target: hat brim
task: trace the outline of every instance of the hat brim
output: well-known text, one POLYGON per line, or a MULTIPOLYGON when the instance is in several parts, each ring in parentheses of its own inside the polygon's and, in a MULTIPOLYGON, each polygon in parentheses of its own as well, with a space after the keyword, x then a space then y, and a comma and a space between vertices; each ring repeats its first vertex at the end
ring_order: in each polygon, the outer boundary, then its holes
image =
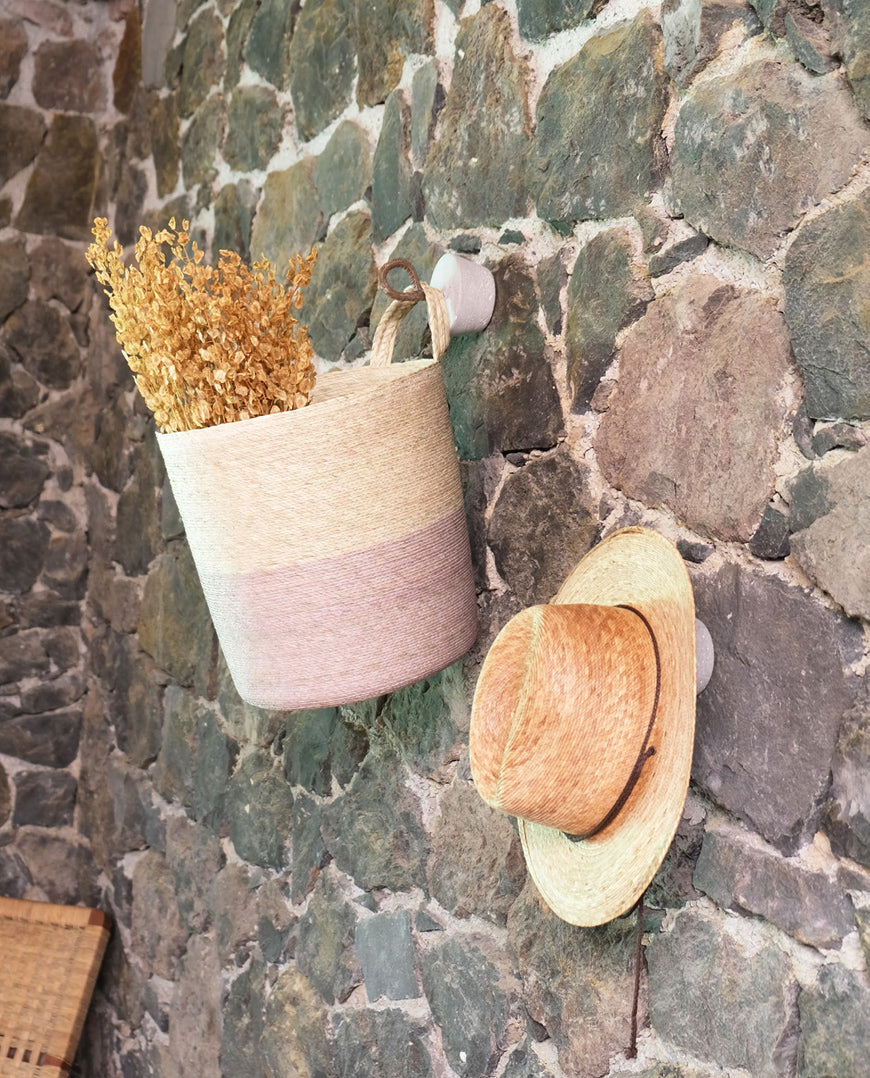
POLYGON ((661 667, 661 689, 651 742, 656 754, 647 762, 627 802, 610 825, 589 840, 573 840, 557 829, 518 819, 519 832, 529 871, 544 900, 557 915, 573 925, 600 925, 628 911, 647 888, 667 853, 682 815, 690 777, 695 723, 695 615, 691 584, 681 556, 668 540, 649 529, 633 526, 610 535, 584 557, 568 577, 552 602, 570 604, 630 605, 646 617, 658 644, 661 667))

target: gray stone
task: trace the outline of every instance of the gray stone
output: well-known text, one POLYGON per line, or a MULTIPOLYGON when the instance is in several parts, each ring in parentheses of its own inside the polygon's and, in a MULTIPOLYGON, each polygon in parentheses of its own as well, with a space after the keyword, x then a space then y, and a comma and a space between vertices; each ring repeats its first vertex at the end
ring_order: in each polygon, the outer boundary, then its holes
POLYGON ((526 1043, 515 1049, 511 1054, 503 1074, 503 1078, 555 1078, 554 1072, 537 1057, 531 1047, 526 1043))
POLYGON ((116 207, 114 221, 118 239, 123 245, 135 244, 139 237, 139 229, 143 214, 143 209, 148 190, 148 182, 143 170, 130 165, 124 170, 115 192, 116 207))
POLYGON ((215 943, 210 936, 194 934, 180 963, 173 1001, 169 1034, 169 1051, 172 1062, 163 1073, 182 1075, 219 1075, 219 1057, 221 1042, 221 1018, 223 999, 223 989, 220 960, 215 943))
POLYGON ((96 906, 100 904, 101 890, 97 870, 91 850, 81 838, 69 838, 42 828, 20 828, 16 836, 16 850, 22 857, 35 887, 41 890, 49 902, 64 905, 96 906))
POLYGON ((221 962, 225 965, 235 954, 239 953, 256 938, 258 921, 257 896, 250 866, 230 862, 211 880, 208 890, 208 905, 214 916, 214 936, 221 962))
POLYGON ((377 1011, 357 1009, 343 1013, 337 1021, 335 1032, 335 1055, 337 1072, 344 1078, 367 1078, 372 1072, 372 1062, 376 1061, 378 1078, 426 1078, 433 1074, 432 1063, 427 1046, 428 1040, 426 1028, 399 1010, 391 1009, 377 1011))
POLYGON ((833 449, 840 448, 856 451, 867 444, 867 437, 859 426, 846 422, 839 422, 820 427, 813 436, 812 443, 812 449, 814 454, 820 458, 833 449))
POLYGON ((784 324, 773 304, 755 292, 741 291, 710 276, 697 276, 655 300, 625 338, 620 349, 620 379, 599 428, 596 443, 597 459, 607 480, 630 497, 650 505, 667 506, 695 531, 729 540, 748 540, 754 533, 773 492, 775 462, 781 436, 795 404, 789 392, 790 352, 784 324))
POLYGON ((440 942, 424 956, 422 970, 424 989, 435 1021, 440 1030, 445 1054, 450 1065, 461 1078, 477 1078, 490 1072, 501 1053, 501 1047, 504 1043, 510 1012, 509 1002, 501 972, 488 957, 484 944, 473 939, 455 938, 440 942))
POLYGON ((846 63, 846 74, 858 104, 866 117, 870 118, 870 79, 867 72, 868 58, 870 54, 870 31, 867 24, 866 11, 860 0, 830 0, 824 5, 826 18, 834 18, 836 45, 846 63))
POLYGON ((323 835, 327 848, 332 854, 339 869, 350 874, 361 889, 385 888, 401 892, 421 884, 425 878, 426 839, 421 825, 420 808, 416 798, 402 780, 402 773, 395 755, 377 756, 370 753, 346 793, 323 808, 323 835))
POLYGON ((865 542, 870 526, 870 507, 866 494, 870 486, 870 445, 842 462, 821 472, 817 476, 827 511, 820 513, 808 526, 791 536, 791 554, 807 574, 853 617, 870 617, 870 553, 865 542))
POLYGON ((633 259, 631 235, 627 229, 617 228, 599 233, 580 249, 568 284, 565 344, 569 382, 575 411, 583 411, 588 407, 596 388, 615 354, 616 334, 641 315, 654 296, 647 274, 633 259))
POLYGON ((355 74, 354 0, 308 0, 299 15, 289 50, 289 87, 295 109, 297 127, 302 140, 310 140, 341 114, 351 101, 355 74))
POLYGON ((39 401, 40 391, 39 385, 29 373, 13 362, 17 358, 0 335, 0 416, 15 418, 22 418, 39 401))
POLYGON ((143 82, 146 87, 155 87, 163 84, 164 74, 167 56, 175 30, 177 0, 150 0, 145 9, 143 26, 142 53, 143 82))
POLYGON ((220 1062, 222 1075, 251 1075, 263 1073, 263 1061, 260 1049, 260 1041, 265 1028, 265 965, 260 961, 253 960, 249 967, 241 972, 229 989, 223 1009, 222 1019, 220 1062))
POLYGON ((0 763, 0 827, 4 826, 10 817, 12 810, 12 801, 10 784, 5 770, 0 763))
POLYGON ((293 806, 293 794, 284 780, 278 763, 267 753, 257 750, 243 758, 227 787, 222 810, 226 828, 239 857, 254 864, 279 870, 286 866, 290 856, 287 848, 288 826, 293 806))
POLYGON ((863 253, 870 238, 870 192, 864 192, 852 201, 829 210, 800 229, 787 254, 784 267, 785 313, 795 355, 805 377, 807 411, 812 418, 870 419, 870 347, 867 342, 863 298, 870 283, 870 268, 866 265, 863 253))
POLYGON ((0 183, 4 183, 33 161, 45 137, 46 129, 42 116, 34 110, 14 105, 0 104, 0 183))
POLYGON ((832 783, 824 826, 836 853, 859 862, 870 868, 870 689, 866 685, 858 700, 844 715, 832 764, 832 783))
POLYGON ((116 109, 124 113, 129 113, 134 105, 142 79, 142 24, 138 6, 128 10, 124 22, 124 31, 119 46, 112 74, 113 94, 113 103, 116 109))
POLYGON ((236 184, 228 184, 222 187, 214 203, 215 222, 212 243, 212 260, 217 263, 222 249, 239 253, 244 261, 250 261, 251 238, 253 217, 257 200, 257 196, 251 184, 245 179, 236 184))
POLYGON ((314 163, 313 180, 320 200, 321 210, 324 220, 328 221, 335 213, 348 207, 362 198, 370 181, 371 173, 371 156, 368 133, 355 121, 345 120, 338 125, 323 150, 314 163))
POLYGON ((439 803, 440 813, 433 832, 428 867, 428 885, 431 896, 456 917, 478 916, 504 926, 511 907, 522 889, 526 874, 519 837, 507 816, 492 809, 484 802, 472 785, 457 779, 442 795, 439 803))
POLYGON ((724 930, 724 915, 688 909, 677 917, 670 932, 657 935, 646 951, 649 974, 649 1003, 652 1028, 665 1042, 719 1066, 742 1069, 758 1078, 778 1078, 793 1067, 796 1034, 794 1009, 797 987, 786 953, 761 935, 742 942, 724 930))
POLYGON ((266 1005, 265 1028, 260 1044, 269 1073, 276 1078, 314 1078, 333 1072, 328 1033, 329 1019, 327 1010, 310 983, 292 964, 278 972, 266 1005))
MULTIPOLYGON (((299 12, 298 3, 287 3, 283 0, 266 0, 256 6, 244 50, 244 57, 250 67, 280 89, 284 88, 291 63, 289 50, 293 31, 293 24, 299 12)), ((242 4, 234 13, 234 17, 238 13, 243 24, 249 17, 247 4, 242 4)), ((233 24, 231 19, 229 33, 233 32, 233 24)))
POLYGON ((406 58, 409 54, 426 54, 432 52, 432 5, 423 0, 386 0, 373 4, 368 0, 355 0, 355 22, 357 57, 359 73, 356 95, 360 107, 382 103, 400 82, 406 58))
POLYGON ((294 712, 288 719, 283 740, 284 774, 290 784, 302 787, 322 796, 331 793, 333 759, 342 772, 345 781, 349 780, 368 749, 367 739, 360 732, 351 730, 341 721, 338 708, 294 712), (348 768, 340 759, 347 754, 353 756, 353 765, 348 768))
POLYGON ((604 5, 605 0, 518 0, 517 7, 518 22, 520 34, 527 39, 533 41, 541 41, 551 34, 575 27, 582 21, 597 14, 604 5))
POLYGON ((661 23, 664 41, 664 68, 678 86, 684 87, 717 56, 723 34, 742 22, 747 34, 756 34, 761 28, 758 19, 752 9, 740 0, 666 0, 662 7, 661 23))
POLYGON ((854 929, 854 913, 850 902, 841 888, 823 873, 811 871, 796 863, 785 860, 776 852, 749 842, 734 830, 707 831, 694 874, 694 885, 708 895, 722 908, 758 915, 793 936, 800 942, 818 948, 838 948, 846 935, 854 929))
POLYGON ((358 923, 355 930, 354 943, 361 969, 368 999, 373 1002, 382 997, 392 1000, 413 999, 422 995, 416 980, 414 948, 411 933, 411 919, 409 911, 401 911, 394 914, 377 914, 358 923))
POLYGON ((9 898, 24 898, 33 882, 30 873, 20 856, 11 848, 0 848, 0 893, 9 898))
POLYGON ((33 248, 30 255, 31 284, 36 298, 45 301, 58 299, 71 311, 77 311, 92 294, 86 266, 80 246, 66 243, 54 237, 46 237, 33 248))
POLYGON ((533 163, 529 183, 535 190, 538 215, 564 227, 577 220, 627 216, 658 186, 662 167, 663 148, 661 126, 666 106, 666 78, 661 65, 661 34, 649 11, 644 10, 629 24, 590 39, 575 57, 555 69, 548 79, 538 103, 533 163), (576 101, 584 101, 584 109, 573 107, 576 101))
POLYGON ((824 74, 836 68, 837 61, 830 31, 828 27, 815 21, 794 7, 790 7, 785 16, 784 23, 787 40, 797 60, 812 73, 818 75, 824 74))
POLYGON ((395 90, 387 99, 379 137, 372 164, 372 228, 374 244, 380 244, 395 231, 413 213, 412 171, 408 155, 408 137, 410 114, 401 92, 395 90))
POLYGON ((188 939, 188 933, 181 919, 175 898, 173 878, 164 856, 150 849, 137 860, 132 879, 133 889, 131 931, 131 943, 133 951, 141 962, 147 975, 156 974, 164 978, 173 979, 188 939))
POLYGON ((299 922, 297 935, 296 960, 298 967, 327 1003, 344 1002, 361 980, 362 975, 353 949, 356 915, 336 884, 323 875, 317 885, 306 912, 299 922))
POLYGON ((226 863, 219 839, 205 827, 193 823, 184 815, 167 818, 166 825, 165 857, 173 879, 174 897, 182 921, 190 932, 205 932, 211 927, 214 911, 211 901, 211 885, 226 863))
POLYGON ((818 822, 819 804, 826 790, 840 719, 854 699, 854 689, 842 668, 856 659, 862 648, 860 629, 814 601, 804 590, 732 565, 724 565, 712 578, 694 574, 693 580, 698 616, 712 633, 716 659, 711 681, 698 700, 693 778, 714 800, 747 822, 769 842, 791 853, 818 822))
MULTIPOLYGON (((227 65, 224 80, 224 90, 231 91, 238 85, 244 65, 246 45, 254 18, 262 8, 270 11, 284 6, 273 3, 267 5, 258 3, 258 0, 244 0, 235 5, 228 20, 226 34, 226 45, 227 65)), ((251 43, 249 64, 254 70, 258 70, 258 66, 265 66, 257 53, 257 45, 264 44, 274 47, 274 37, 268 24, 269 20, 263 15, 265 26, 258 30, 257 43, 251 43)), ((292 12, 292 4, 285 7, 285 14, 292 12)))
POLYGON ((77 708, 45 715, 22 715, 4 720, 0 724, 0 753, 18 758, 27 762, 47 767, 63 768, 68 766, 77 757, 83 713, 77 708))
POLYGON ((157 447, 150 437, 147 442, 134 448, 131 458, 131 480, 118 499, 116 514, 116 530, 115 557, 129 577, 144 574, 161 547, 161 540, 156 491, 163 479, 161 461, 157 447))
POLYGON ((430 150, 422 184, 428 221, 436 228, 445 229, 483 225, 498 226, 510 218, 526 213, 525 154, 529 143, 528 78, 525 61, 519 60, 513 50, 511 21, 505 9, 491 3, 463 22, 456 40, 456 60, 447 101, 440 117, 440 136, 430 150))
POLYGON ((552 353, 536 323, 538 307, 534 281, 520 255, 514 253, 492 268, 496 283, 496 303, 491 322, 485 332, 456 338, 445 354, 442 363, 455 440, 461 460, 481 460, 494 452, 529 451, 533 449, 549 449, 556 445, 563 432, 562 410, 551 367, 552 353))
POLYGON ((588 470, 562 451, 546 458, 532 461, 507 477, 493 509, 489 525, 488 537, 498 571, 511 590, 524 605, 549 601, 578 561, 592 546, 598 534, 597 501, 590 488, 588 470))
POLYGON ((21 63, 27 52, 28 45, 27 36, 21 21, 3 18, 0 22, 0 98, 6 98, 18 79, 21 63))
POLYGON ((293 847, 292 856, 291 899, 296 902, 300 901, 314 886, 327 860, 326 850, 321 835, 321 810, 319 804, 313 798, 298 794, 295 799, 291 820, 291 827, 293 847))
POLYGON ((437 62, 430 61, 414 73, 411 91, 411 151, 414 162, 422 165, 425 161, 437 118, 444 104, 445 92, 441 83, 437 62))
POLYGON ((22 710, 31 714, 40 714, 61 709, 77 702, 85 693, 85 684, 78 672, 62 675, 53 679, 23 688, 20 695, 22 710))
POLYGON ((25 232, 54 235, 73 240, 89 240, 98 180, 100 157, 96 127, 92 119, 86 116, 59 113, 54 116, 27 182, 24 199, 15 221, 16 227, 25 232))
POLYGON ((58 389, 67 388, 80 373, 82 364, 81 355, 68 321, 56 308, 41 300, 29 300, 10 315, 4 327, 5 339, 27 370, 47 386, 58 389))
POLYGON ((10 433, 0 431, 0 509, 17 509, 26 507, 39 498, 45 483, 52 470, 46 460, 49 447, 45 442, 26 441, 10 433))
POLYGON ((17 237, 0 242, 0 321, 5 320, 7 316, 27 300, 31 271, 23 238, 17 237))
MULTIPOLYGON (((287 259, 299 252, 307 253, 321 232, 323 216, 313 179, 314 163, 311 158, 305 158, 286 170, 271 173, 267 176, 261 201, 253 222, 251 237, 251 253, 256 260, 264 256, 279 267, 286 266, 287 259)), ((309 302, 306 295, 305 318, 309 317, 309 302)))
POLYGON ((39 45, 34 54, 33 94, 37 104, 44 109, 83 113, 95 113, 105 105, 105 95, 99 57, 96 48, 87 40, 55 41, 46 40, 39 45))
POLYGON ((223 156, 231 168, 241 171, 264 169, 277 150, 281 140, 284 120, 284 112, 274 91, 266 87, 248 86, 234 90, 228 111, 227 134, 223 147, 223 156))
POLYGON ((768 560, 779 560, 788 556, 790 550, 789 531, 789 523, 787 517, 774 507, 768 506, 765 510, 760 524, 748 545, 750 550, 756 557, 768 560))
MULTIPOLYGON (((561 1068, 567 1073, 587 1078, 607 1073, 610 1058, 629 1043, 633 980, 632 955, 636 933, 634 917, 622 918, 600 928, 579 928, 561 920, 546 907, 530 880, 508 918, 508 944, 514 955, 523 986, 522 1001, 529 1018, 543 1028, 540 1035, 552 1038, 561 1068)), ((642 985, 639 1014, 642 1021, 647 1006, 642 985)))
POLYGON ((212 87, 216 86, 223 78, 226 62, 223 51, 224 33, 221 21, 214 11, 204 10, 192 21, 183 47, 182 70, 179 99, 179 110, 182 117, 190 117, 207 98, 212 87))
POLYGON ((797 1069, 798 1078, 813 1078, 830 1075, 853 1075, 857 1078, 865 1078, 868 1072, 867 1046, 870 1041, 870 996, 866 975, 848 969, 842 965, 825 965, 820 968, 817 985, 803 990, 798 1001, 800 1016, 797 1069))
POLYGON ((402 759, 410 766, 423 771, 432 772, 450 759, 455 759, 459 749, 457 718, 466 716, 468 706, 463 683, 461 664, 456 664, 391 694, 382 712, 389 729, 388 744, 398 751, 402 759))
POLYGON ((740 247, 763 259, 770 257, 803 214, 846 183, 866 146, 866 131, 845 89, 835 74, 816 78, 796 65, 783 66, 771 61, 757 61, 733 76, 714 79, 696 88, 682 106, 676 124, 672 164, 673 198, 680 212, 696 228, 723 244, 740 247), (835 126, 839 133, 833 144, 825 135, 835 126))
POLYGON ((305 299, 304 315, 307 319, 310 338, 315 352, 328 361, 338 360, 360 324, 364 322, 371 308, 377 286, 376 270, 372 253, 372 238, 371 223, 367 214, 355 210, 342 220, 332 231, 319 249, 318 258, 305 299))
POLYGON ((163 97, 153 96, 150 103, 149 121, 152 150, 158 196, 163 199, 174 191, 179 178, 180 152, 179 119, 176 93, 163 97))
POLYGON ((210 181, 216 174, 215 159, 225 131, 227 121, 225 100, 219 95, 212 95, 197 110, 193 116, 190 124, 182 139, 182 152, 181 156, 182 174, 185 185, 189 187, 199 183, 210 181))
POLYGON ((694 259, 704 253, 709 245, 709 239, 700 233, 675 242, 649 258, 649 273, 651 277, 661 276, 671 272, 678 266, 694 259))

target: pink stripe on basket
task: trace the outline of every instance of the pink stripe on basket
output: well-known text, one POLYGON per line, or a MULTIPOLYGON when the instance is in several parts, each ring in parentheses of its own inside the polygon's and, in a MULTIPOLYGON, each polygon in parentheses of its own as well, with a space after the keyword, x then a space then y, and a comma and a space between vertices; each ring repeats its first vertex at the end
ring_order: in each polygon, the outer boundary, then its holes
POLYGON ((464 511, 461 507, 435 523, 375 547, 316 562, 246 574, 223 575, 200 572, 200 578, 233 680, 242 698, 256 706, 285 710, 321 707, 354 702, 392 691, 444 668, 467 652, 476 637, 476 601, 464 511))

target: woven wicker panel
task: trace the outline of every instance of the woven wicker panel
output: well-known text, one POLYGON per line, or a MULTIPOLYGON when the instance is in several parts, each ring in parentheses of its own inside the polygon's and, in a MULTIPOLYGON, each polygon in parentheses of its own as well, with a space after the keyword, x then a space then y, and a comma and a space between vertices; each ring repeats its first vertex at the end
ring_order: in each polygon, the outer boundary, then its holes
POLYGON ((0 897, 0 1078, 55 1078, 69 1073, 109 934, 108 919, 101 911, 78 907, 69 907, 0 897))

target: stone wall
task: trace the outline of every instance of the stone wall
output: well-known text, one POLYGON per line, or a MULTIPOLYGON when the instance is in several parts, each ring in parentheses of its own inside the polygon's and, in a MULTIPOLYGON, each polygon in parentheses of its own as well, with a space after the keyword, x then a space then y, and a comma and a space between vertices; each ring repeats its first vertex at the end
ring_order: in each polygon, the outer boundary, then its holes
MULTIPOLYGON (((870 609, 870 263, 869 20, 859 0, 665 0, 660 9, 631 0, 214 0, 0 1, 0 894, 104 905, 116 922, 76 1069, 88 1078, 423 1078, 584 1078, 629 1073, 655 1078, 868 1078, 870 1066, 870 695, 866 687, 870 609), (236 696, 215 640, 144 408, 136 396, 82 253, 93 213, 106 213, 125 244, 139 224, 188 214, 202 243, 279 259, 316 241, 321 252, 305 311, 323 364, 360 362, 385 301, 375 294, 375 264, 404 255, 426 274, 445 248, 491 266, 499 292, 492 326, 453 343, 443 363, 464 477, 479 594, 480 638, 465 662, 391 696, 325 712, 282 714, 253 710, 236 696), (648 894, 639 1060, 627 1062, 633 916, 592 931, 558 922, 527 879, 513 824, 485 807, 469 781, 468 706, 479 663, 499 627, 524 604, 548 599, 576 561, 603 535, 630 522, 654 526, 679 544, 717 650, 716 672, 699 702, 693 782, 678 836, 648 894)), ((429 345, 421 313, 403 327, 399 346, 407 356, 429 345)))

